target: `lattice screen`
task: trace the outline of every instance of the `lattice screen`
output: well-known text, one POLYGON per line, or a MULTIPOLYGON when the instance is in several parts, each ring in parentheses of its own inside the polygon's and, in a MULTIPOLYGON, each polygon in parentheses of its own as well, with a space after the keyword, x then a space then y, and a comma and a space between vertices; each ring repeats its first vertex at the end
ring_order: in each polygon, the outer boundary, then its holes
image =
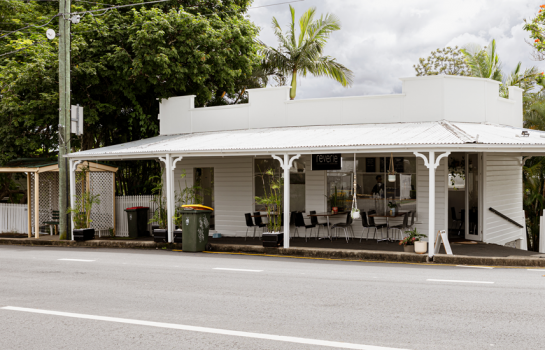
MULTIPOLYGON (((81 181, 76 181, 76 198, 81 198, 82 192, 82 186, 90 186, 92 194, 99 194, 100 204, 95 204, 92 209, 91 218, 92 219, 91 228, 94 228, 99 236, 108 235, 108 230, 114 227, 114 209, 113 205, 114 199, 114 177, 112 173, 108 172, 89 172, 89 185, 86 180, 84 185, 81 181)), ((59 192, 59 181, 58 172, 39 173, 39 224, 41 228, 40 233, 49 233, 49 227, 41 226, 47 221, 52 221, 52 212, 58 210, 59 192)), ((35 234, 34 226, 35 208, 35 174, 31 173, 30 183, 31 205, 31 218, 32 234, 35 234)))
MULTIPOLYGON (((58 172, 39 173, 39 225, 44 233, 49 231, 49 229, 41 226, 47 221, 52 221, 53 211, 58 211, 58 203, 59 199, 58 195, 59 187, 59 181, 58 172)), ((30 189, 31 197, 31 220, 32 232, 35 233, 35 210, 34 212, 35 204, 35 174, 31 173, 30 189)))
POLYGON ((91 213, 91 228, 94 228, 99 236, 108 235, 108 230, 114 228, 114 209, 113 205, 114 197, 114 176, 109 172, 90 172, 88 179, 85 180, 85 184, 82 184, 81 180, 76 182, 76 198, 80 200, 82 193, 82 186, 88 187, 93 195, 99 195, 100 204, 94 204, 91 213))

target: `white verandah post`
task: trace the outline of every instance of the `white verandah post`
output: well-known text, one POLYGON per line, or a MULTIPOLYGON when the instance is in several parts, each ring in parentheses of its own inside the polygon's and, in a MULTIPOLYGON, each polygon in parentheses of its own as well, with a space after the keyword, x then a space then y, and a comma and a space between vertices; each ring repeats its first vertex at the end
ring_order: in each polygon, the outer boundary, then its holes
POLYGON ((163 197, 166 191, 166 200, 167 222, 167 234, 168 242, 171 243, 173 242, 172 217, 173 217, 172 208, 173 203, 172 186, 172 174, 171 167, 172 169, 171 155, 166 153, 165 158, 159 157, 159 160, 165 164, 165 179, 161 179, 166 183, 166 188, 163 189, 163 197))
POLYGON ((281 167, 284 171, 284 214, 283 222, 284 230, 284 248, 289 248, 290 234, 290 169, 292 165, 294 160, 298 159, 302 155, 298 154, 290 159, 288 154, 286 153, 283 159, 275 155, 272 155, 273 158, 279 161, 281 167))
MULTIPOLYGON (((70 160, 69 165, 70 197, 70 207, 75 209, 76 186, 76 173, 78 165, 83 162, 80 160, 70 160)), ((75 225, 74 227, 73 212, 70 216, 71 224, 71 232, 66 232, 71 238, 71 240, 74 240, 73 232, 75 225)), ((81 191, 84 191, 83 187, 81 191)))
POLYGON ((433 258, 434 254, 435 232, 435 170, 439 165, 440 161, 443 157, 447 157, 452 152, 446 152, 439 155, 436 160, 434 151, 430 151, 428 159, 422 154, 418 152, 412 152, 417 156, 423 159, 425 165, 429 170, 429 203, 428 210, 429 214, 428 225, 428 257, 433 258))

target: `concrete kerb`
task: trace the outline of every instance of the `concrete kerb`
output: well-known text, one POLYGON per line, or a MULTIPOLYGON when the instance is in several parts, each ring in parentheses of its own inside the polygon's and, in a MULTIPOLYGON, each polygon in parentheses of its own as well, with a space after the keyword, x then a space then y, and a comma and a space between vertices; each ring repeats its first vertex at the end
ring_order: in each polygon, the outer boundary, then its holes
MULTIPOLYGON (((419 263, 429 263, 427 254, 419 255, 411 253, 362 250, 348 250, 324 248, 308 248, 298 247, 286 249, 282 248, 266 248, 259 246, 228 244, 209 244, 212 252, 249 254, 262 255, 289 256, 319 259, 348 260, 366 260, 392 262, 419 263)), ((176 243, 157 243, 150 241, 104 240, 94 240, 82 242, 49 240, 45 240, 10 238, 0 238, 0 245, 52 246, 65 247, 138 249, 155 249, 182 250, 182 244, 176 243)), ((436 254, 432 263, 455 265, 472 265, 524 267, 545 267, 545 259, 529 257, 477 257, 436 254)))

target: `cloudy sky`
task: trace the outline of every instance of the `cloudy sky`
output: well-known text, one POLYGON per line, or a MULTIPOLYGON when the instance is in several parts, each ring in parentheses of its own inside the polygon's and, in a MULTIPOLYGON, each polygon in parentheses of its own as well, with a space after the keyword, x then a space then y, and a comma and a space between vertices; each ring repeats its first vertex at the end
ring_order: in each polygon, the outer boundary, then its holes
MULTIPOLYGON (((333 13, 341 19, 342 29, 333 34, 326 48, 326 54, 334 57, 354 72, 355 78, 352 87, 344 88, 332 79, 308 77, 298 79, 297 99, 323 97, 364 95, 397 93, 401 91, 401 83, 398 78, 416 75, 413 67, 420 57, 427 57, 432 50, 442 47, 476 43, 484 46, 492 39, 496 39, 498 52, 505 71, 511 71, 518 61, 522 61, 523 67, 536 66, 545 69, 545 62, 532 61, 531 48, 525 41, 529 35, 522 29, 524 19, 532 18, 544 0, 458 0, 454 1, 426 0, 305 0, 293 3, 297 18, 310 7, 316 7, 318 14, 333 13)), ((277 43, 271 27, 271 20, 274 15, 285 28, 289 21, 289 4, 253 9, 248 12, 251 20, 261 27, 260 39, 267 44, 276 47, 277 43)), ((285 2, 290 0, 254 0, 253 7, 285 2)))

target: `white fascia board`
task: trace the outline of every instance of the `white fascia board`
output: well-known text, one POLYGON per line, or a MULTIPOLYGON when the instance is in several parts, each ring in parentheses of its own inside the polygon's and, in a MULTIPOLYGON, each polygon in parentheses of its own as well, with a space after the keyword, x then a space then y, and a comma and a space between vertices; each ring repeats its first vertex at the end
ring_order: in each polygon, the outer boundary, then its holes
POLYGON ((449 145, 427 145, 387 146, 345 147, 334 147, 277 149, 259 150, 228 150, 222 151, 218 150, 190 151, 175 151, 175 150, 156 152, 128 153, 102 154, 80 154, 74 153, 66 155, 64 157, 82 160, 90 160, 153 159, 169 153, 175 156, 193 157, 234 156, 244 156, 267 155, 283 153, 317 154, 322 153, 367 153, 390 152, 411 152, 413 151, 426 152, 432 151, 437 152, 456 151, 471 152, 488 152, 523 153, 526 155, 545 155, 545 145, 537 146, 523 146, 487 145, 477 146, 474 144, 449 145))

